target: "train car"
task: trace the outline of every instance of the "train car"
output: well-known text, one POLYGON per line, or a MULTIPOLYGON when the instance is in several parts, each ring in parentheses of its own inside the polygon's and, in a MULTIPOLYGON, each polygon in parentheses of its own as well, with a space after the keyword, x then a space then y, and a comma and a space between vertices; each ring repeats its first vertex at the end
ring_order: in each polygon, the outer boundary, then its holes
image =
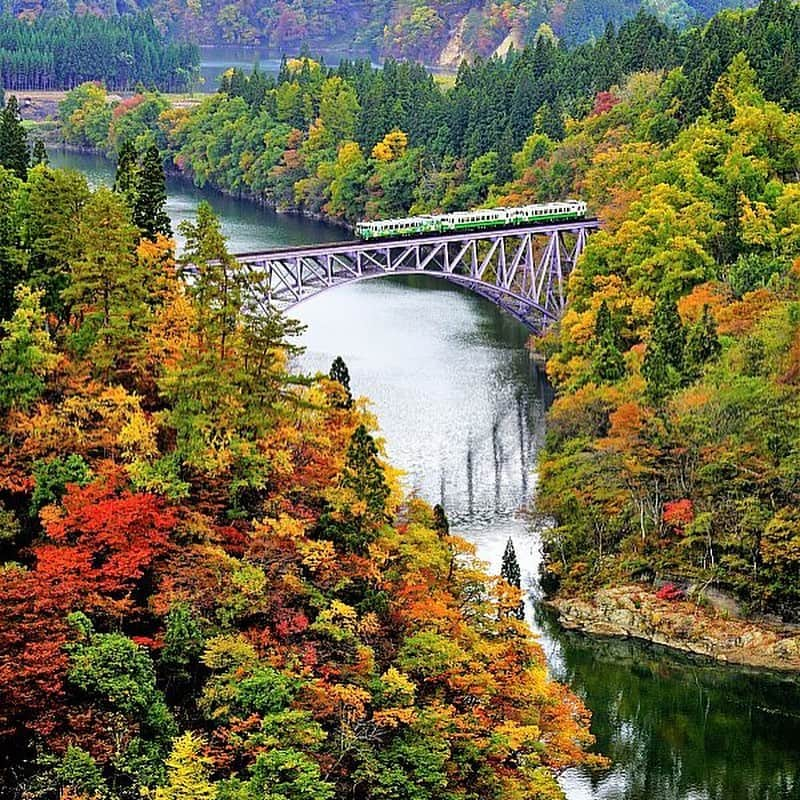
POLYGON ((519 224, 552 221, 561 221, 585 217, 587 208, 585 202, 568 200, 562 202, 543 204, 535 204, 507 209, 509 224, 519 224))
POLYGON ((504 227, 508 225, 508 216, 506 208, 494 208, 463 212, 457 212, 439 216, 440 228, 441 232, 458 232, 466 230, 478 230, 495 227, 504 227))
POLYGON ((371 222, 361 222, 356 224, 356 235, 365 240, 402 237, 414 235, 422 235, 439 231, 437 216, 422 215, 404 218, 383 220, 371 222))
POLYGON ((584 218, 587 211, 586 203, 581 201, 567 200, 559 202, 512 207, 503 207, 451 213, 440 215, 425 215, 396 219, 357 223, 356 234, 366 240, 415 236, 437 233, 475 231, 535 223, 564 221, 584 218))

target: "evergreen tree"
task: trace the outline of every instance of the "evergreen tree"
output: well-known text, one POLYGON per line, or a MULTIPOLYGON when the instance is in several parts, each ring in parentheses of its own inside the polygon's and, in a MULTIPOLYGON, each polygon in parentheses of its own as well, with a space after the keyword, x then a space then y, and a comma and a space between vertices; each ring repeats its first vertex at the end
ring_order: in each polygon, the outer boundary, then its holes
POLYGON ((156 145, 152 145, 146 150, 139 166, 136 199, 133 208, 133 220, 144 236, 154 242, 158 233, 168 237, 173 236, 169 217, 166 211, 166 184, 162 158, 156 145))
POLYGON ((4 168, 0 168, 0 320, 8 319, 16 307, 14 296, 17 286, 28 278, 28 254, 22 246, 23 227, 20 217, 20 205, 19 201, 23 185, 15 175, 4 168))
POLYGON ((555 141, 559 141, 563 139, 565 134, 564 119, 560 108, 553 106, 550 102, 545 102, 537 109, 534 119, 534 132, 543 134, 555 141))
POLYGON ((137 201, 139 178, 139 167, 136 149, 131 140, 125 140, 119 147, 113 190, 122 196, 133 214, 137 201))
POLYGON ((619 347, 618 334, 606 301, 604 299, 598 311, 595 328, 595 338, 597 342, 594 353, 594 372, 599 381, 611 383, 621 379, 625 373, 625 366, 622 354, 619 347))
MULTIPOLYGON (((510 585, 521 590, 521 572, 512 539, 509 538, 503 555, 501 569, 501 577, 510 585)), ((518 619, 524 619, 524 603, 520 602, 519 606, 513 613, 518 619)))
POLYGON ((449 522, 444 509, 442 505, 436 504, 433 509, 434 520, 433 524, 433 528, 441 538, 449 536, 450 529, 449 522))
POLYGON ((721 351, 721 345, 717 331, 716 322, 707 303, 703 309, 702 315, 691 328, 687 338, 685 352, 687 365, 695 375, 699 374, 706 363, 718 357, 721 351))
POLYGON ((336 542, 350 552, 364 552, 368 544, 375 539, 381 526, 387 522, 386 504, 390 493, 376 443, 364 425, 359 425, 351 436, 340 478, 340 487, 353 493, 355 502, 345 501, 344 507, 328 509, 320 518, 318 535, 336 542))
POLYGON ((378 449, 373 437, 369 433, 364 425, 359 425, 353 434, 347 451, 345 465, 342 476, 342 485, 354 491, 359 500, 366 504, 366 517, 373 522, 383 522, 386 517, 386 503, 390 494, 390 490, 385 478, 384 469, 380 462, 378 449))
POLYGON ((0 165, 12 171, 22 180, 26 180, 29 164, 29 152, 26 132, 23 127, 16 96, 10 95, 0 115, 0 165))
POLYGON ((289 70, 286 56, 285 53, 282 57, 276 81, 277 85, 283 84, 291 80, 291 74, 289 70))
POLYGON ((686 334, 679 315, 675 301, 669 295, 661 295, 657 300, 651 330, 651 344, 661 349, 667 365, 682 373, 684 363, 684 355, 686 334))
POLYGON ((336 407, 348 409, 352 407, 353 401, 350 386, 350 374, 345 362, 339 355, 333 362, 329 374, 330 379, 341 384, 345 391, 344 398, 338 399, 335 403, 336 407))
POLYGON ((645 397, 654 405, 659 405, 671 390, 675 383, 673 379, 674 371, 670 370, 666 354, 661 346, 655 342, 650 342, 647 347, 642 367, 642 373, 646 381, 645 397))
POLYGON ((49 159, 46 148, 43 141, 41 139, 37 139, 34 144, 31 159, 31 167, 40 164, 49 165, 49 159))
MULTIPOLYGON (((55 771, 58 778, 63 787, 77 792, 78 796, 91 797, 98 797, 107 796, 108 788, 102 774, 102 771, 90 754, 81 748, 70 745, 55 771)), ((70 796, 65 790, 62 795, 70 796)))
POLYGON ((684 375, 685 365, 686 334, 679 315, 675 301, 668 294, 662 294, 657 300, 652 323, 650 336, 642 368, 642 373, 647 383, 645 394, 648 400, 657 406, 675 389, 681 384, 684 375))

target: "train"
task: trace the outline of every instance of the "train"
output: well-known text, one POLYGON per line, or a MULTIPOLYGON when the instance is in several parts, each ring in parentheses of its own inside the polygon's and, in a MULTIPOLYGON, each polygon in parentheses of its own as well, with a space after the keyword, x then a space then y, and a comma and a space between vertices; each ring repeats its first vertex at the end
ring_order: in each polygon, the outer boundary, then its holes
POLYGON ((587 206, 583 201, 567 200, 559 202, 512 207, 501 207, 437 215, 423 215, 369 222, 361 222, 356 225, 356 233, 362 240, 367 240, 484 230, 494 228, 506 228, 520 225, 574 220, 586 218, 587 206))

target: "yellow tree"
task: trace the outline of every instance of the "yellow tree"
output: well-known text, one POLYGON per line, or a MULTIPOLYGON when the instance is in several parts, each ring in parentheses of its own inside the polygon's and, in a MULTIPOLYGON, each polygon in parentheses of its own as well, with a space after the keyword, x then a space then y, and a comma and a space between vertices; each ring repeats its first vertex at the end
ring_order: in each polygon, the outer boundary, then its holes
POLYGON ((202 738, 189 731, 174 740, 171 753, 166 762, 168 774, 168 782, 166 786, 158 788, 155 793, 155 800, 214 800, 217 793, 216 786, 208 779, 212 764, 212 759, 202 754, 204 743, 202 738))
POLYGON ((396 160, 400 158, 406 153, 408 146, 408 136, 402 131, 398 130, 394 130, 386 134, 383 139, 375 145, 372 151, 372 156, 377 160, 383 162, 388 162, 396 160))

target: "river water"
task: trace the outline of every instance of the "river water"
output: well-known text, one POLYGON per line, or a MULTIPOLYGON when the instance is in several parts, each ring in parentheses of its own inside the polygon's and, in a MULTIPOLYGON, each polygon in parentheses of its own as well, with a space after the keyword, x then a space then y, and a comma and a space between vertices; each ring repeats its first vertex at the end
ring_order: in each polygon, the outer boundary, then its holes
MULTIPOLYGON (((797 681, 693 660, 638 643, 598 640, 564 632, 535 604, 540 524, 525 513, 536 491, 535 462, 545 432, 544 413, 551 395, 528 361, 523 328, 485 301, 433 278, 383 278, 337 289, 302 304, 294 315, 307 325, 301 368, 326 371, 337 354, 348 362, 354 394, 370 397, 390 461, 405 472, 406 487, 430 502, 443 502, 455 531, 474 542, 482 558, 497 572, 507 539, 514 540, 529 594, 528 619, 539 635, 553 676, 569 684, 591 709, 598 750, 612 759, 612 768, 598 774, 572 769, 560 777, 568 800, 787 800, 800 797, 800 686, 797 681)), ((169 211, 175 221, 190 217, 200 198, 209 199, 221 217, 232 252, 344 238, 342 230, 273 213, 211 192, 198 192, 179 179, 169 183, 169 211)), ((50 154, 53 164, 83 170, 94 184, 112 182, 112 166, 103 159, 81 154, 50 154)))
MULTIPOLYGON (((256 67, 263 73, 275 76, 279 73, 281 62, 281 54, 270 48, 235 45, 202 45, 200 49, 200 75, 202 80, 197 89, 204 93, 212 93, 217 90, 221 75, 227 70, 234 67, 249 73, 256 67)), ((344 57, 351 60, 371 58, 367 51, 348 51, 336 50, 322 51, 315 49, 314 59, 318 60, 322 59, 327 66, 337 66, 344 57)), ((292 53, 286 55, 292 57, 292 53)))

